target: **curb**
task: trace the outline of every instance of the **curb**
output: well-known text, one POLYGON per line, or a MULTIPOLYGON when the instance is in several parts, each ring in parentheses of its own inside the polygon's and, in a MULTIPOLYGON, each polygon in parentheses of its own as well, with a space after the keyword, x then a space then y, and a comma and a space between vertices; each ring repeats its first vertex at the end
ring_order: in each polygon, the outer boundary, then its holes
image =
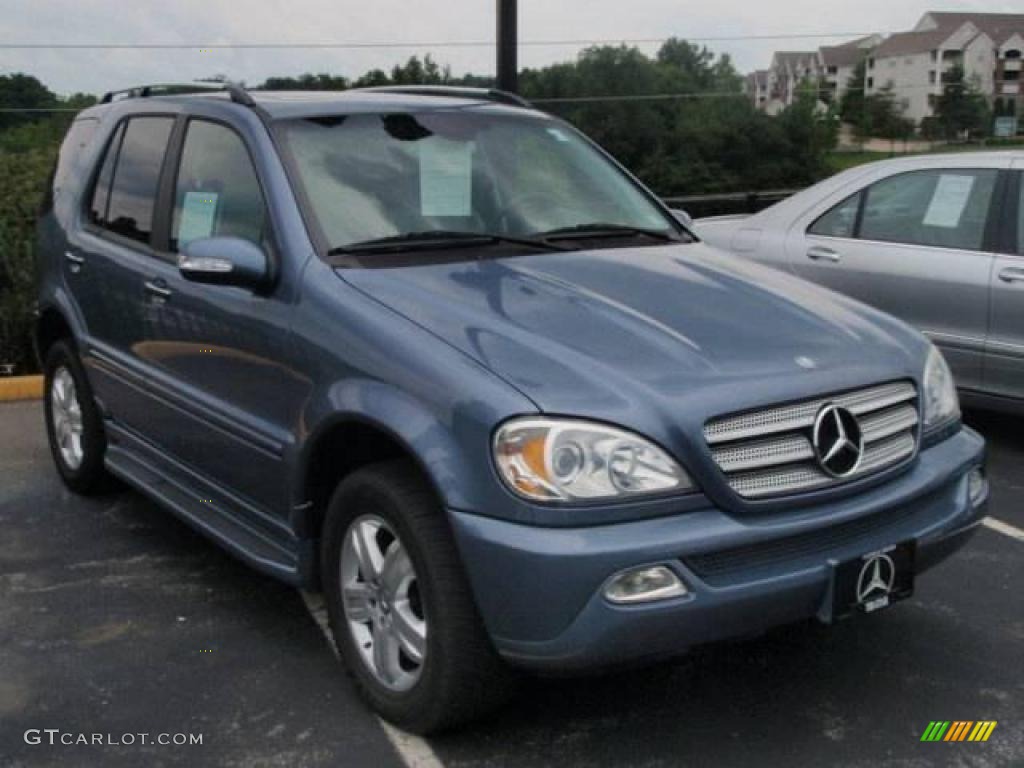
POLYGON ((0 378, 0 402, 41 399, 43 392, 43 375, 24 376, 0 378))

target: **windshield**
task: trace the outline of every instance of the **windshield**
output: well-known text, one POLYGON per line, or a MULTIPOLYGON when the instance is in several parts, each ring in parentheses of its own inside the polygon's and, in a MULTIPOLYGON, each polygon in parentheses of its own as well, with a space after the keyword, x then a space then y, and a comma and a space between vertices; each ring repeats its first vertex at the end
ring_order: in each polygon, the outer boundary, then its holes
POLYGON ((330 252, 385 239, 413 240, 425 234, 462 233, 528 238, 572 230, 582 233, 602 226, 612 235, 624 236, 631 230, 677 239, 679 231, 672 221, 631 181, 588 142, 560 122, 535 115, 512 115, 490 111, 443 110, 412 114, 358 114, 284 121, 280 134, 296 168, 304 195, 330 252))

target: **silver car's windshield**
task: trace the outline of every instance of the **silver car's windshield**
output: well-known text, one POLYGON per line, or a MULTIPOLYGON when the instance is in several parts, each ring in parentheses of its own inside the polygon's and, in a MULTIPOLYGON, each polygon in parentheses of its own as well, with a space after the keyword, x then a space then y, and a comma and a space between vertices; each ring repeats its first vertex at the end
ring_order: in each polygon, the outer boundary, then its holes
POLYGON ((423 242, 422 235, 452 233, 552 239, 645 236, 650 242, 679 237, 678 227, 650 198, 590 143, 558 121, 535 115, 513 115, 503 112, 457 109, 408 114, 357 114, 285 121, 280 133, 328 251, 402 239, 410 243, 423 242))

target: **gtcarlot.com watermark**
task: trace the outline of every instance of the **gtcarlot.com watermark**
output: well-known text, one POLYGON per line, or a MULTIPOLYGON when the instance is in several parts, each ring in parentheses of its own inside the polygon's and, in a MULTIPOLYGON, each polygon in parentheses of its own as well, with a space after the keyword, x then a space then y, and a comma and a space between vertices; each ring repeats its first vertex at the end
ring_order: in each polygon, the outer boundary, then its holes
POLYGON ((92 733, 65 731, 53 728, 29 729, 24 732, 24 742, 29 745, 72 746, 191 746, 203 744, 203 734, 187 733, 152 733, 148 732, 130 733, 92 733))

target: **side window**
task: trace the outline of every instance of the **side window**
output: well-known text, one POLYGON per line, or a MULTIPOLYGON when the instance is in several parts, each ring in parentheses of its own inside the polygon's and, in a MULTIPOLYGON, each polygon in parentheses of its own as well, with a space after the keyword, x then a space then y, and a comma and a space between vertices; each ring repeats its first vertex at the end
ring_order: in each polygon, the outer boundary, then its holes
POLYGON ((92 223, 101 226, 105 223, 107 219, 110 189, 114 168, 123 136, 125 123, 121 123, 116 129, 109 143, 94 187, 89 210, 89 218, 92 223))
POLYGON ((1020 255, 1024 256, 1024 172, 1017 175, 1018 182, 1017 199, 1016 224, 1016 253, 1020 255))
POLYGON ((975 250, 982 248, 990 205, 998 174, 996 170, 949 169, 911 172, 897 175, 877 182, 867 190, 859 235, 863 239, 915 244, 927 246, 975 250))
POLYGON ((266 217, 264 200, 252 160, 241 138, 232 130, 222 125, 202 120, 194 120, 189 123, 184 144, 176 183, 171 236, 171 251, 177 251, 195 239, 214 236, 231 236, 246 239, 262 246, 266 235, 266 217))
MULTIPOLYGON (((129 120, 123 132, 113 169, 113 176, 104 213, 100 213, 96 203, 107 169, 108 157, 98 180, 92 208, 94 222, 105 229, 133 240, 148 243, 152 229, 154 207, 162 163, 173 123, 172 117, 137 117, 129 120)), ((113 143, 107 155, 113 154, 113 143)))
POLYGON ((808 234, 836 237, 842 237, 849 238, 854 236, 857 216, 861 201, 862 193, 858 192, 838 204, 817 219, 808 229, 808 234))

